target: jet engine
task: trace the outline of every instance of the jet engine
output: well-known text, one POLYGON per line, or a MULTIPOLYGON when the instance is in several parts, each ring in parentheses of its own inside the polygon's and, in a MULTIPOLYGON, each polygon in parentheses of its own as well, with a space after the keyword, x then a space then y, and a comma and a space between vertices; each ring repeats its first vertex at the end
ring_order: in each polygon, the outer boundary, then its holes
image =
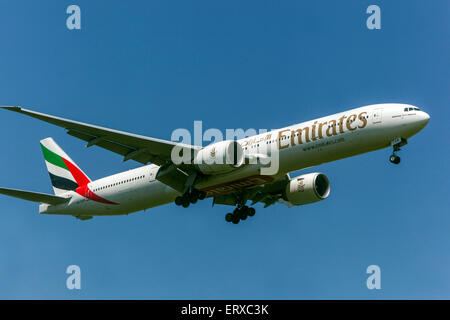
POLYGON ((234 170, 239 167, 244 163, 244 154, 242 146, 236 141, 232 141, 231 140, 214 143, 200 150, 195 157, 194 163, 201 172, 205 174, 218 174, 228 172, 234 170))
POLYGON ((330 184, 328 178, 324 174, 320 173, 311 173, 292 178, 289 182, 286 187, 285 192, 285 197, 287 201, 294 205, 302 205, 312 203, 323 200, 327 198, 330 192, 330 184))

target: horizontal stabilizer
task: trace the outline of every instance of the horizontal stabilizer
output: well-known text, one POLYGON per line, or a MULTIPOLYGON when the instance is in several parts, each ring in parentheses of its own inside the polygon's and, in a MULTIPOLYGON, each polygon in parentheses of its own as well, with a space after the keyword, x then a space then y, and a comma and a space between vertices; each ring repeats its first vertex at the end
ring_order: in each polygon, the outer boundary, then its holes
POLYGON ((62 204, 68 202, 71 198, 65 198, 48 194, 39 193, 20 190, 3 188, 0 188, 0 194, 3 194, 9 196, 18 198, 29 201, 43 203, 47 204, 54 205, 62 204))

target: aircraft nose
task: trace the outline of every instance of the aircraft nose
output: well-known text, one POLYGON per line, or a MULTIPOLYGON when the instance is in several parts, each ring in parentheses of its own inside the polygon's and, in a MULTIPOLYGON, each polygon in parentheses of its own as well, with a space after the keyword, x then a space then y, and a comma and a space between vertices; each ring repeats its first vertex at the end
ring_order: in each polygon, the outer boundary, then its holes
POLYGON ((414 121, 412 122, 413 126, 419 130, 421 130, 428 124, 430 117, 426 112, 420 111, 421 112, 417 112, 415 119, 411 119, 414 121))
POLYGON ((419 119, 419 121, 425 126, 429 121, 430 117, 427 113, 422 111, 420 115, 419 116, 420 121, 419 119))

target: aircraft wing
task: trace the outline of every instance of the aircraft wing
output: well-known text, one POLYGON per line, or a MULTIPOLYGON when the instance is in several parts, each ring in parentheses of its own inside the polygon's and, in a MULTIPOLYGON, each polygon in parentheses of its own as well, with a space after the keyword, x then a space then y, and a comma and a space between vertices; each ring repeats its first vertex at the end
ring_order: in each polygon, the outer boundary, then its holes
POLYGON ((66 198, 52 195, 48 194, 25 191, 21 190, 4 188, 0 188, 0 194, 14 197, 29 201, 49 204, 54 205, 62 204, 70 200, 70 198, 66 198))
POLYGON ((190 145, 180 144, 175 142, 152 138, 93 125, 66 119, 26 109, 16 106, 2 106, 1 108, 23 114, 55 125, 66 129, 68 134, 87 142, 87 147, 95 145, 123 156, 123 161, 134 160, 143 164, 152 163, 159 165, 168 165, 172 163, 171 158, 171 152, 174 146, 181 146, 186 151, 200 150, 201 147, 190 145))

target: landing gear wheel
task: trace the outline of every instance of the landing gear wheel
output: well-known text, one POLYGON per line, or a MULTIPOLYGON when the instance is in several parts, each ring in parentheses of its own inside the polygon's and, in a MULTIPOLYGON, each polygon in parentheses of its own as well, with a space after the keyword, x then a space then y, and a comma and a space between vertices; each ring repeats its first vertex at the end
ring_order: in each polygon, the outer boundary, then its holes
POLYGON ((255 215, 256 211, 253 207, 250 207, 248 210, 248 216, 252 217, 253 216, 255 215))
POLYGON ((400 157, 395 155, 391 155, 389 160, 390 160, 391 163, 398 164, 400 163, 400 157))
POLYGON ((190 203, 190 199, 188 194, 184 194, 182 197, 182 205, 185 209, 186 208, 188 207, 190 203))
POLYGON ((177 196, 179 197, 176 197, 175 202, 176 205, 178 206, 182 205, 183 200, 181 196, 177 196))
POLYGON ((234 224, 238 224, 240 220, 239 216, 235 215, 233 215, 232 223, 234 224))
POLYGON ((190 192, 189 199, 192 204, 195 204, 198 200, 199 199, 198 194, 196 191, 193 191, 191 194, 190 192))
POLYGON ((241 220, 246 220, 248 216, 249 207, 245 206, 243 206, 240 211, 239 215, 241 220))
POLYGON ((182 206, 185 208, 189 207, 190 202, 189 204, 189 202, 184 202, 183 201, 182 206))
POLYGON ((232 213, 228 213, 227 215, 226 213, 225 219, 227 222, 231 222, 233 221, 233 217, 234 217, 232 213))

